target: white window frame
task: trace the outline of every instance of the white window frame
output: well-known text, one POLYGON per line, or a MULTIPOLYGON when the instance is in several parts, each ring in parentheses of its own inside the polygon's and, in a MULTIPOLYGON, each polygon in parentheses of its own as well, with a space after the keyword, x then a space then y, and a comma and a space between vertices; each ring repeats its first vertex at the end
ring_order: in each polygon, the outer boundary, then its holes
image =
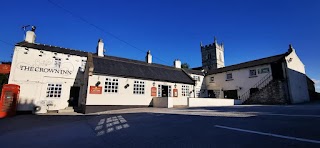
POLYGON ((161 97, 162 95, 162 90, 161 92, 162 88, 162 85, 158 85, 158 97, 161 97))
POLYGON ((56 99, 61 98, 62 92, 62 84, 60 83, 48 83, 47 86, 46 94, 46 98, 52 98, 56 99))
POLYGON ((143 81, 138 80, 134 80, 133 93, 134 94, 140 95, 144 95, 145 93, 145 82, 143 81))
POLYGON ((181 93, 182 91, 182 96, 190 96, 189 89, 189 85, 182 85, 181 90, 182 90, 181 93))
POLYGON ((119 91, 119 79, 117 78, 111 78, 109 77, 105 79, 104 92, 106 93, 110 93, 108 94, 113 93, 118 93, 119 91))

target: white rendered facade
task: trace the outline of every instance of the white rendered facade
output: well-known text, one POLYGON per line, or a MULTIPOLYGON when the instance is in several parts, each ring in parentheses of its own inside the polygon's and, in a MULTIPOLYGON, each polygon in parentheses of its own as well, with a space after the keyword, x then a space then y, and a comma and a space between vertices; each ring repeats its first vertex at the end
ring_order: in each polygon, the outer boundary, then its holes
POLYGON ((70 87, 75 86, 80 87, 80 94, 83 93, 81 88, 83 87, 83 74, 87 58, 79 56, 53 52, 47 51, 24 47, 16 46, 13 54, 11 71, 9 81, 10 84, 16 84, 20 85, 21 90, 20 91, 18 110, 24 111, 25 110, 33 110, 33 106, 39 106, 39 105, 47 107, 48 110, 56 110, 63 109, 68 107, 68 102, 70 95, 70 87), (53 84, 54 86, 52 91, 54 91, 51 96, 51 89, 48 93, 49 85, 53 84), (60 87, 61 85, 61 92, 59 88, 54 88, 58 85, 60 87))

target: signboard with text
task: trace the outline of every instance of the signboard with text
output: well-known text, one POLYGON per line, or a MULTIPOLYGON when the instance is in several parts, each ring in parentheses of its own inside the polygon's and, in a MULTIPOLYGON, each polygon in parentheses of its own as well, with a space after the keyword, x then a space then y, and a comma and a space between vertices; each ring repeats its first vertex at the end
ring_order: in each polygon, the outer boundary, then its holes
POLYGON ((157 96, 157 88, 156 87, 152 87, 151 90, 151 96, 157 96))
POLYGON ((6 74, 10 73, 10 71, 11 65, 7 64, 0 64, 0 73, 2 74, 6 74))
POLYGON ((90 86, 90 90, 89 93, 92 94, 102 94, 102 87, 100 86, 90 86))

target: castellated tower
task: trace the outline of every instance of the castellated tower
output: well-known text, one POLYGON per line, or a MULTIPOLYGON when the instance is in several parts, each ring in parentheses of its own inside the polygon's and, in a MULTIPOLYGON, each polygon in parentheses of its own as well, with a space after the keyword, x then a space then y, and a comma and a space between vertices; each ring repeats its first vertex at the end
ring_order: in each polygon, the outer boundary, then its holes
POLYGON ((214 42, 211 44, 203 46, 201 42, 200 44, 202 59, 202 68, 207 71, 210 70, 224 67, 225 66, 224 61, 224 47, 223 43, 219 44, 217 42, 216 37, 214 37, 214 42))

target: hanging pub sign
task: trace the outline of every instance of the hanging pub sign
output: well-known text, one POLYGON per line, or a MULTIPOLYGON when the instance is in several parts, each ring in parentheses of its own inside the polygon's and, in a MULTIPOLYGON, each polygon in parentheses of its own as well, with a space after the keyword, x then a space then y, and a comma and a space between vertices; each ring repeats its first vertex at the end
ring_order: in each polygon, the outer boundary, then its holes
POLYGON ((0 64, 0 74, 6 74, 10 73, 10 71, 11 65, 7 64, 0 64))
POLYGON ((178 89, 173 89, 173 97, 178 97, 178 89))
POLYGON ((89 93, 92 94, 102 94, 102 87, 100 86, 90 86, 90 90, 89 93))
POLYGON ((157 88, 155 87, 151 87, 151 96, 157 96, 157 88))

